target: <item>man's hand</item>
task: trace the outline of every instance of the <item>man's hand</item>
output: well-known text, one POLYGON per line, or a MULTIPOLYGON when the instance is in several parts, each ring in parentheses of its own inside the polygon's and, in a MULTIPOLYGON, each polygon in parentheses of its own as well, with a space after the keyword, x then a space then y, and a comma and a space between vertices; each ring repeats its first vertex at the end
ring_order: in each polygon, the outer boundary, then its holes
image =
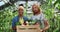
POLYGON ((40 29, 41 32, 45 32, 45 30, 44 29, 40 29))

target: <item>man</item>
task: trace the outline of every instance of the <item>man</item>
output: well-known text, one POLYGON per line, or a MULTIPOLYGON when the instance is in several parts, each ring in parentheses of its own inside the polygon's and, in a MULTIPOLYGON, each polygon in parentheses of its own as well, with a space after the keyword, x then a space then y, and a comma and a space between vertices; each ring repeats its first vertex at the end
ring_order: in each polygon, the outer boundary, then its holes
POLYGON ((30 18, 33 20, 42 20, 40 21, 41 23, 37 23, 41 25, 42 22, 42 24, 43 26, 40 31, 43 32, 44 32, 50 27, 48 22, 45 18, 43 14, 40 9, 39 5, 38 4, 34 4, 32 7, 33 14, 35 14, 30 18))
POLYGON ((12 21, 12 26, 13 32, 16 32, 16 25, 19 25, 15 23, 18 23, 22 25, 27 24, 24 22, 28 20, 28 18, 23 15, 24 11, 24 7, 23 6, 19 6, 18 11, 18 16, 14 17, 12 21))

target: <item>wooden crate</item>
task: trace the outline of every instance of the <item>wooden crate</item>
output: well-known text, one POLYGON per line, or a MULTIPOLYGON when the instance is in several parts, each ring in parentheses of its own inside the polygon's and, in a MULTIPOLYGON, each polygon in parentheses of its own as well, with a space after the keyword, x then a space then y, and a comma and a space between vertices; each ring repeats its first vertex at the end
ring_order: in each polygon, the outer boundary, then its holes
POLYGON ((35 25, 23 26, 19 26, 18 24, 17 28, 17 32, 41 32, 40 29, 39 25, 35 25))

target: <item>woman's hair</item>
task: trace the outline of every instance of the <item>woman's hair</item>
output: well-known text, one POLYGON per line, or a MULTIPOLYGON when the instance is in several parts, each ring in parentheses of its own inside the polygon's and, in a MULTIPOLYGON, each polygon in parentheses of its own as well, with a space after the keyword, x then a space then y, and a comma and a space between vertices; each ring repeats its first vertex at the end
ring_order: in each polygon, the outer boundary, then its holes
MULTIPOLYGON (((35 6, 37 7, 40 13, 41 13, 41 9, 39 5, 40 4, 33 4, 32 7, 35 6)), ((32 10, 33 10, 33 9, 32 8, 32 10)))
POLYGON ((23 4, 19 4, 19 6, 23 6, 23 4))

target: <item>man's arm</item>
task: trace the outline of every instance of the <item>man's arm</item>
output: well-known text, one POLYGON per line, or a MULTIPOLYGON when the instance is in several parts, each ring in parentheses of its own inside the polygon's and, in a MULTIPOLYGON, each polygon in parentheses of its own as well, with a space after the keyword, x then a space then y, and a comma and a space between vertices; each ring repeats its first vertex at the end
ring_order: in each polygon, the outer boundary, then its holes
POLYGON ((42 30, 42 31, 46 31, 50 26, 48 20, 44 20, 44 26, 45 26, 42 30))
POLYGON ((42 31, 46 31, 50 26, 48 20, 46 19, 44 14, 41 15, 41 20, 45 21, 44 22, 44 29, 43 27, 42 31))

